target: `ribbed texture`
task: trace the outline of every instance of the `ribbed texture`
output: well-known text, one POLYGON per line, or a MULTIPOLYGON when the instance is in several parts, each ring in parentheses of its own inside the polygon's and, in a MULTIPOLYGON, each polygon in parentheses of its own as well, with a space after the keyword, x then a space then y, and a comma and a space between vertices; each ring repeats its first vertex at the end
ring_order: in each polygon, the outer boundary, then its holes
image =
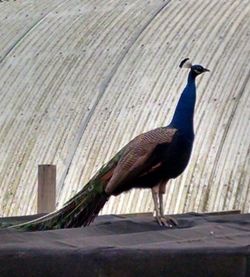
MULTIPOLYGON (((52 163, 57 165, 57 186, 58 207, 80 190, 101 165, 106 162, 124 145, 131 139, 142 132, 168 124, 173 114, 175 107, 186 81, 188 70, 177 68, 181 60, 188 57, 195 63, 200 63, 212 71, 197 79, 197 101, 195 119, 196 138, 190 164, 184 174, 167 185, 165 212, 173 213, 191 211, 211 211, 237 209, 250 212, 250 165, 249 161, 250 139, 250 100, 249 96, 250 78, 250 4, 248 0, 228 1, 207 0, 201 1, 192 0, 174 1, 112 0, 58 1, 47 0, 43 1, 0 2, 0 191, 0 216, 36 213, 37 164, 52 163)), ((152 212, 153 204, 150 191, 134 190, 115 198, 111 198, 104 208, 102 213, 152 212)))

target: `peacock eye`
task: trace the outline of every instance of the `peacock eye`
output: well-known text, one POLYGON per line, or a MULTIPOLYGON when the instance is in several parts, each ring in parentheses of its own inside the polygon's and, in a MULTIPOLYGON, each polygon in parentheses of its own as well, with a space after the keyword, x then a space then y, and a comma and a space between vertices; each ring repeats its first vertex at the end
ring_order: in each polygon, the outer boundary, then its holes
POLYGON ((193 70, 198 74, 203 72, 203 68, 201 66, 198 66, 193 70))

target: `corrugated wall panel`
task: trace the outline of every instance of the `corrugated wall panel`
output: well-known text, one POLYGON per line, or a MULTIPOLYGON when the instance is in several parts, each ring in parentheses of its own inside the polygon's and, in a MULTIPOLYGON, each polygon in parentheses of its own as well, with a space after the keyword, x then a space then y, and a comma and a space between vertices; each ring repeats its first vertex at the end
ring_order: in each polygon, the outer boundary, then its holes
MULTIPOLYGON (((24 3, 0 2, 0 126, 0 154, 1 158, 0 169, 0 215, 10 215, 36 213, 36 201, 37 165, 41 163, 55 163, 58 170, 58 207, 78 191, 104 162, 108 161, 121 147, 137 134, 168 123, 186 81, 187 71, 178 69, 179 61, 186 56, 212 69, 210 73, 199 78, 195 120, 196 138, 191 162, 183 175, 167 184, 165 211, 173 213, 189 211, 211 211, 233 209, 250 210, 250 185, 249 150, 250 143, 249 102, 250 7, 249 1, 193 1, 145 1, 139 0, 122 2, 117 0, 93 1, 57 1, 48 0, 34 4, 32 0, 24 3)), ((102 213, 152 212, 153 205, 149 191, 133 191, 109 200, 102 213)))

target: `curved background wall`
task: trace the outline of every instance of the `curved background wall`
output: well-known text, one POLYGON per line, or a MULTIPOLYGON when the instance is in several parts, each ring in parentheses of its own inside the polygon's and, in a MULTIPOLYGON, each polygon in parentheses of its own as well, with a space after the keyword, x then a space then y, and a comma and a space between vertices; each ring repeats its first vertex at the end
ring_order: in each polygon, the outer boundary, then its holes
MULTIPOLYGON (((206 0, 202 1, 190 0, 177 1, 111 0, 45 0, 41 1, 9 1, 0 3, 0 195, 0 216, 36 213, 37 164, 53 163, 57 165, 57 195, 58 207, 78 191, 103 163, 107 161, 125 144, 137 134, 168 123, 186 80, 187 71, 178 69, 179 61, 186 57, 211 69, 211 73, 202 75, 197 81, 198 91, 195 120, 196 138, 191 161, 185 173, 167 186, 165 211, 172 213, 192 211, 210 211, 238 209, 250 212, 250 168, 249 164, 250 132, 249 118, 250 114, 250 5, 248 0, 230 1, 206 0)), ((133 191, 109 200, 102 213, 152 212, 153 206, 150 191, 133 191)))

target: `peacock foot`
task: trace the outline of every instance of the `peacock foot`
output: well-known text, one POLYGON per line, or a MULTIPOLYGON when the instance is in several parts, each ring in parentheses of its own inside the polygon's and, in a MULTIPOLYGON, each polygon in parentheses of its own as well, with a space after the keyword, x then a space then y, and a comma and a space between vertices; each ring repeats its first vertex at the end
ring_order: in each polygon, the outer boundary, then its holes
POLYGON ((160 226, 164 226, 170 228, 177 227, 179 226, 178 222, 175 218, 168 216, 157 216, 155 217, 157 221, 160 226))

